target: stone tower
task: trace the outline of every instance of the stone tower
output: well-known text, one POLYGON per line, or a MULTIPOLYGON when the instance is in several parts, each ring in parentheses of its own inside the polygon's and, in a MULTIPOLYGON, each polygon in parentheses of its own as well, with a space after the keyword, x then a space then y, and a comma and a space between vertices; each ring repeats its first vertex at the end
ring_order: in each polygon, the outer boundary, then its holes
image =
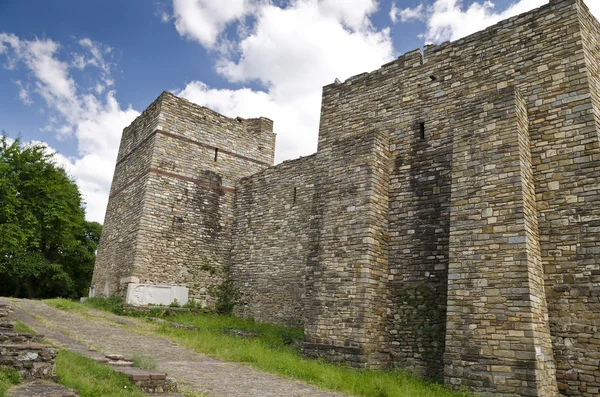
POLYGON ((109 202, 92 282, 92 296, 128 295, 134 302, 157 303, 187 300, 187 289, 192 289, 194 299, 201 301, 210 301, 209 289, 222 281, 229 263, 233 209, 233 195, 235 182, 242 177, 253 174, 273 164, 275 136, 272 132, 272 121, 265 118, 251 119, 230 119, 206 108, 198 106, 164 91, 123 133, 111 189, 109 202))

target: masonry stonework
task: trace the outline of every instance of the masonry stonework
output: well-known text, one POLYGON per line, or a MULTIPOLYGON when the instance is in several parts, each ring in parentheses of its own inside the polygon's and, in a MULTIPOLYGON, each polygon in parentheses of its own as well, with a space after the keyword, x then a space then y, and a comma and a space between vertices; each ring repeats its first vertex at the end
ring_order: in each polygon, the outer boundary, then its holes
POLYGON ((458 388, 463 386, 487 396, 598 396, 600 386, 600 26, 581 0, 553 0, 543 7, 512 18, 460 40, 409 52, 379 69, 324 87, 317 154, 273 166, 274 137, 270 119, 230 119, 165 92, 124 131, 91 290, 96 295, 125 295, 129 284, 155 284, 188 287, 190 298, 212 306, 216 286, 233 282, 238 297, 235 313, 261 321, 305 326, 304 354, 365 368, 402 367, 458 388))

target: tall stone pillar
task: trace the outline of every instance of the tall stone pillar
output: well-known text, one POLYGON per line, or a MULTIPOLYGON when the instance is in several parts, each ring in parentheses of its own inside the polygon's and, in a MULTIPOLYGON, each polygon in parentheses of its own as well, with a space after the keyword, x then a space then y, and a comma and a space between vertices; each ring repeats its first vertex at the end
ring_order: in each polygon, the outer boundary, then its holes
POLYGON ((313 209, 313 219, 310 232, 310 253, 307 261, 306 300, 306 341, 303 350, 306 355, 324 357, 332 361, 345 361, 356 367, 377 368, 387 364, 389 354, 385 353, 386 283, 388 272, 388 229, 389 146, 388 133, 369 131, 330 140, 321 147, 317 155, 313 209))
POLYGON ((452 175, 450 244, 445 372, 446 383, 458 387, 465 387, 487 396, 554 396, 558 394, 549 328, 538 232, 537 217, 529 141, 527 111, 524 100, 513 88, 480 94, 462 104, 455 114, 452 175))

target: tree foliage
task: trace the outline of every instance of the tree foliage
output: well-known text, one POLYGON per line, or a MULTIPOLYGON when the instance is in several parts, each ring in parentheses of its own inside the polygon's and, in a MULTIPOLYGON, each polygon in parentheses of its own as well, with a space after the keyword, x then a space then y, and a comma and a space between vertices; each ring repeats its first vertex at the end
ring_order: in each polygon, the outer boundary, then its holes
POLYGON ((77 186, 54 161, 53 156, 42 144, 23 145, 19 140, 11 141, 4 135, 0 139, 0 281, 0 294, 33 297, 47 297, 54 296, 77 297, 85 294, 91 278, 96 250, 101 231, 101 224, 86 221, 80 193, 77 186))

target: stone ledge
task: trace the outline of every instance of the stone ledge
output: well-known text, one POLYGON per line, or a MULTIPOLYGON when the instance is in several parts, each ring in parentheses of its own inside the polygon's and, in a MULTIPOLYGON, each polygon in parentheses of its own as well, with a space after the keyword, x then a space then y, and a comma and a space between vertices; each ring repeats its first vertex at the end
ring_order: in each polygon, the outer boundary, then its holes
POLYGON ((177 384, 175 380, 167 376, 167 373, 159 371, 141 369, 134 367, 122 367, 110 365, 111 369, 128 377, 135 385, 139 389, 143 392, 148 394, 165 393, 177 392, 177 384))
POLYGON ((23 333, 18 332, 14 331, 4 330, 0 330, 0 344, 13 344, 36 343, 42 343, 44 339, 44 335, 23 333))

